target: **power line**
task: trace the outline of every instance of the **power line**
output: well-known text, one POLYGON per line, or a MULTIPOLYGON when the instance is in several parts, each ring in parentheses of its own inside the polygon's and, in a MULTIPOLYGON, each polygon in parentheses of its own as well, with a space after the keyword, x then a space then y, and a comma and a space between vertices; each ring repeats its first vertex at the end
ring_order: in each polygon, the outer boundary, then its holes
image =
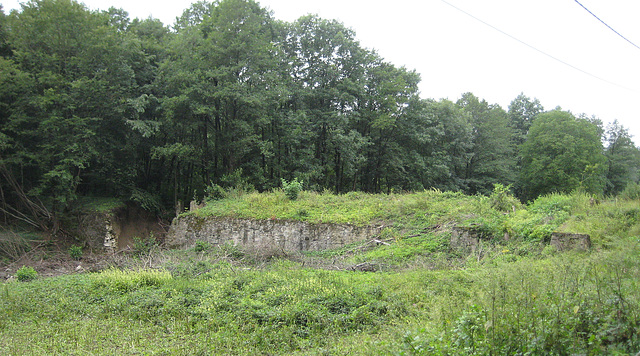
POLYGON ((535 47, 521 40, 498 28, 482 20, 471 14, 452 4, 445 0, 441 0, 441 1, 459 11, 481 23, 491 28, 516 41, 546 56, 571 68, 596 79, 609 84, 615 86, 631 91, 636 92, 633 89, 623 86, 600 77, 590 73, 575 66, 558 58, 535 47))
POLYGON ((577 0, 573 0, 589 13, 599 21, 619 36, 632 45, 637 48, 640 49, 640 47, 625 37, 610 26, 602 20, 587 8, 577 0))

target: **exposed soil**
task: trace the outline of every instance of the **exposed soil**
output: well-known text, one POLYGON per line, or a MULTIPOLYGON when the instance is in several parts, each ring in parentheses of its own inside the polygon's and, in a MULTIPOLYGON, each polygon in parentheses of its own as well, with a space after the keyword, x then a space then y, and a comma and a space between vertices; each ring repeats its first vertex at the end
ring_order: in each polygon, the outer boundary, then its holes
POLYGON ((81 259, 76 259, 72 258, 69 252, 69 246, 65 244, 61 244, 58 246, 51 246, 47 247, 39 246, 30 251, 19 258, 15 261, 8 263, 0 263, 0 281, 7 280, 11 280, 15 275, 17 270, 24 266, 31 266, 37 271, 39 277, 50 277, 78 273, 98 271, 118 264, 118 261, 130 253, 131 249, 126 249, 113 254, 101 252, 100 253, 84 250, 81 259))

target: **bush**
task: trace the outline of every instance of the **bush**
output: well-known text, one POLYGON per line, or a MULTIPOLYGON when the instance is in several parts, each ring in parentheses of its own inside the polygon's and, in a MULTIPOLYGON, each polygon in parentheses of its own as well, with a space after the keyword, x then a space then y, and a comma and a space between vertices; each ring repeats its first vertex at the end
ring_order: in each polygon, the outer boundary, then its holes
POLYGON ((288 182, 284 179, 281 179, 282 185, 282 187, 284 191, 286 196, 291 200, 297 200, 299 194, 303 189, 302 190, 303 185, 303 181, 297 181, 299 180, 295 177, 292 181, 288 182))
POLYGON ((197 252, 203 252, 209 250, 211 246, 209 242, 198 240, 200 241, 196 241, 194 249, 197 252))
POLYGON ((24 266, 17 270, 16 275, 18 281, 24 282, 28 282, 33 280, 37 278, 37 273, 33 267, 29 266, 24 266))
POLYGON ((636 200, 640 199, 640 184, 633 182, 629 183, 628 183, 624 190, 620 193, 619 197, 623 199, 632 200, 636 200))
POLYGON ((224 188, 217 184, 211 184, 205 188, 205 200, 206 202, 218 200, 223 199, 227 197, 227 192, 224 188))
POLYGON ((151 269, 137 270, 121 270, 112 268, 101 272, 92 276, 92 287, 98 289, 103 288, 118 293, 132 292, 147 287, 160 287, 172 280, 172 275, 167 270, 155 270, 151 269))
POLYGON ((510 194, 511 185, 505 186, 501 184, 495 184, 494 189, 492 193, 489 198, 492 208, 493 208, 499 211, 505 212, 517 209, 521 206, 521 203, 514 197, 510 194))
POLYGON ((82 248, 81 246, 73 245, 69 248, 69 254, 72 259, 79 260, 81 259, 83 253, 82 248))
POLYGON ((140 256, 145 255, 150 253, 152 248, 157 245, 157 241, 153 235, 146 239, 138 237, 134 237, 133 240, 134 245, 133 248, 136 255, 140 256))

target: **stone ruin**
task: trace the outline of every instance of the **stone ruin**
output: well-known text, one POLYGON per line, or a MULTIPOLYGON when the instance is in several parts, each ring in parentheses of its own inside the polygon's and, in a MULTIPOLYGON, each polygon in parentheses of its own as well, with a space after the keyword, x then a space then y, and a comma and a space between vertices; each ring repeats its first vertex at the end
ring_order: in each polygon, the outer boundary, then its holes
POLYGON ((151 237, 162 238, 166 232, 159 220, 155 215, 137 206, 129 205, 128 206, 104 212, 94 212, 81 214, 77 217, 76 226, 76 235, 80 237, 88 247, 95 249, 104 249, 112 252, 132 246, 136 237, 143 239, 151 237))
MULTIPOLYGON (((471 253, 475 253, 485 239, 480 231, 471 227, 454 227, 451 234, 450 247, 454 250, 471 253)), ((591 248, 591 243, 590 236, 586 234, 566 233, 555 232, 551 236, 549 244, 557 248, 558 251, 579 250, 586 251, 591 248)), ((508 240, 508 235, 505 233, 505 240, 508 240)))
POLYGON ((590 236, 586 234, 568 233, 562 233, 556 232, 551 235, 550 245, 555 246, 558 251, 577 250, 581 250, 586 251, 591 248, 591 243, 590 236))

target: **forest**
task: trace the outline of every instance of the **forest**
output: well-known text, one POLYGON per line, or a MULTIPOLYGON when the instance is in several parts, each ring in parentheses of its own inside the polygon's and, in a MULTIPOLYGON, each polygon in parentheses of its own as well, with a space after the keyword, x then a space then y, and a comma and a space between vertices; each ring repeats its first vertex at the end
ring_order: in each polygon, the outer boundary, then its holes
POLYGON ((278 20, 254 0, 225 0, 193 3, 171 26, 154 19, 131 19, 123 8, 97 12, 73 0, 31 0, 7 14, 0 8, 0 216, 4 225, 27 224, 55 235, 61 217, 83 197, 111 197, 133 202, 160 214, 173 214, 178 203, 199 200, 222 189, 269 191, 288 181, 303 182, 306 191, 386 193, 432 189, 488 196, 496 184, 508 186, 523 203, 547 193, 581 191, 598 196, 612 196, 639 180, 640 154, 626 128, 615 121, 605 126, 599 118, 564 111, 559 107, 545 110, 537 99, 519 93, 506 109, 464 92, 456 102, 421 98, 417 87, 421 76, 413 70, 387 62, 373 50, 361 47, 353 30, 340 22, 307 15, 291 23, 278 20))

